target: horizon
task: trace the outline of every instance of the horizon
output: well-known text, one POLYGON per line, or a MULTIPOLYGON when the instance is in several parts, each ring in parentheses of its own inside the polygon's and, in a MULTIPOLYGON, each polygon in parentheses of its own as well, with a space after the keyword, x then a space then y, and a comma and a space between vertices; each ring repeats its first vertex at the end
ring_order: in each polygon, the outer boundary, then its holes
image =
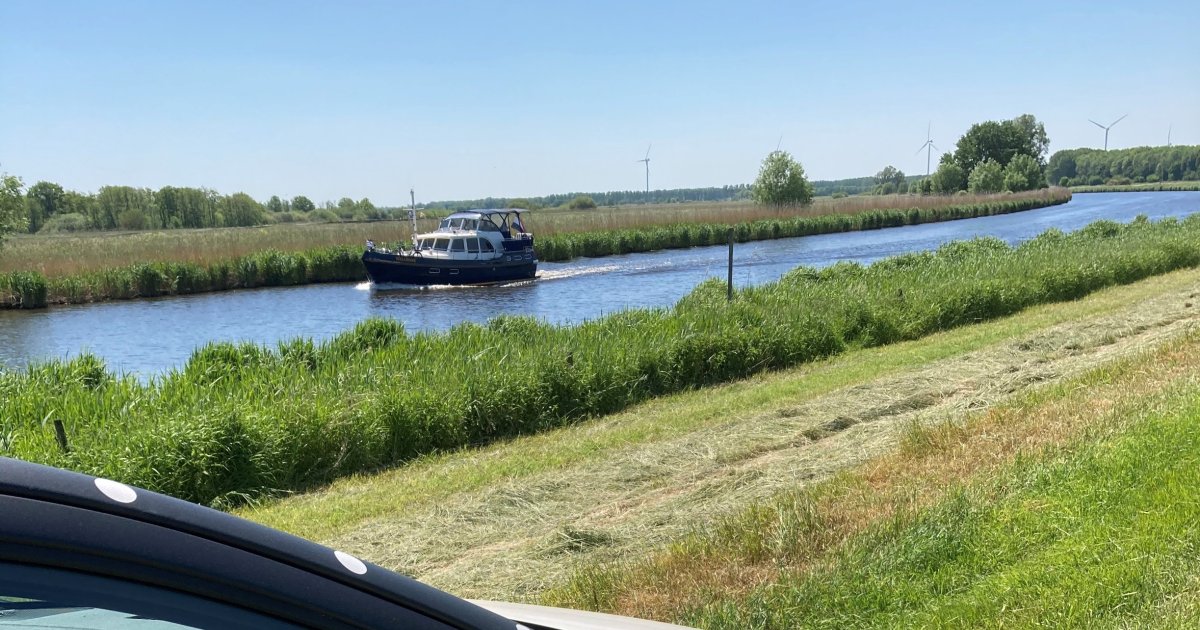
POLYGON ((315 201, 370 198, 377 206, 406 206, 410 187, 418 190, 418 202, 547 196, 574 192, 641 191, 645 186, 644 155, 649 144, 651 190, 716 187, 752 183, 763 158, 778 145, 801 162, 810 181, 868 177, 890 164, 910 175, 924 175, 926 125, 937 148, 946 153, 971 124, 1032 114, 1045 124, 1053 151, 1102 147, 1105 133, 1089 120, 1107 124, 1127 114, 1109 133, 1109 149, 1166 145, 1200 145, 1200 83, 1191 64, 1199 52, 1200 5, 1172 1, 1148 11, 1125 5, 1011 3, 999 8, 936 3, 897 10, 894 5, 857 3, 799 8, 786 3, 569 6, 536 2, 497 6, 472 2, 433 7, 361 2, 348 9, 336 4, 271 2, 168 5, 142 0, 104 4, 10 0, 0 4, 0 21, 17 27, 0 42, 0 168, 31 184, 42 179, 85 193, 106 185, 202 187, 259 198, 306 196, 315 201))

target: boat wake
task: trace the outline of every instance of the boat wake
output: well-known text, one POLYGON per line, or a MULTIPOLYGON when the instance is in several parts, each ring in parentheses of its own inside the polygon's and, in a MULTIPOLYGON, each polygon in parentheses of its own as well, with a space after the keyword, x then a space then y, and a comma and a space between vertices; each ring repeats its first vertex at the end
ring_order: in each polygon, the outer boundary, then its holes
POLYGON ((368 282, 358 284, 355 289, 364 289, 374 291, 429 291, 478 288, 485 285, 418 285, 399 283, 381 283, 377 284, 368 282))
POLYGON ((568 268, 548 270, 543 270, 538 273, 538 279, 545 280, 554 280, 616 271, 622 268, 618 265, 607 265, 603 266, 578 268, 568 268))

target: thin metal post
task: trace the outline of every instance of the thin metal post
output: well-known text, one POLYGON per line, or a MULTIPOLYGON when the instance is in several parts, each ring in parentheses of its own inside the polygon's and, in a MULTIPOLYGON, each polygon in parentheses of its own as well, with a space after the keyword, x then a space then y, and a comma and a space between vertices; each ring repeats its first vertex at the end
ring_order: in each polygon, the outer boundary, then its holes
POLYGON ((410 200, 411 202, 409 215, 410 215, 412 238, 414 249, 416 251, 417 238, 416 240, 417 230, 415 207, 415 190, 410 188, 410 200))
POLYGON ((734 245, 734 228, 730 227, 728 231, 728 263, 727 286, 727 300, 732 302, 733 296, 733 267, 734 245))

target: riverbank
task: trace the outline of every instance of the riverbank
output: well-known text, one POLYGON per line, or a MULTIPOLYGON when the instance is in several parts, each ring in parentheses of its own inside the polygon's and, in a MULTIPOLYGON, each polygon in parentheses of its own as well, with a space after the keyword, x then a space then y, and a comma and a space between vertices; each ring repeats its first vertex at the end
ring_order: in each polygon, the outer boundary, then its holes
MULTIPOLYGON (((1200 271, 1185 270, 1102 291, 1075 301, 1034 307, 1009 317, 884 347, 856 350, 802 367, 648 401, 625 412, 479 449, 435 455, 386 472, 344 479, 318 491, 238 511, 243 516, 330 544, 464 596, 531 601, 630 613, 705 627, 755 627, 754 621, 724 610, 761 611, 746 594, 762 598, 799 570, 838 562, 842 541, 893 520, 954 496, 956 484, 1004 475, 1013 461, 1070 446, 1085 436, 1104 436, 1112 419, 1136 419, 1139 397, 1164 392, 1182 377, 1194 380, 1200 358, 1195 337, 1200 271)), ((957 521, 926 518, 914 537, 949 530, 957 521)), ((1029 594, 1029 616, 1054 614, 1056 604, 1029 594)), ((1092 591, 1119 596, 1135 588, 1103 583, 1092 591)), ((1037 567, 1048 576, 1062 576, 1067 569, 1046 561, 1037 567)), ((807 619, 764 617, 779 620, 778 628, 802 626, 807 619)), ((852 626, 855 608, 847 608, 834 624, 852 626)), ((1156 462, 1142 468, 1152 477, 1156 462)))
POLYGON ((948 244, 937 251, 902 255, 867 267, 845 263, 819 270, 799 268, 775 283, 743 289, 728 304, 722 283, 703 283, 673 308, 619 313, 576 326, 551 326, 531 318, 499 317, 486 325, 462 324, 445 333, 408 334, 393 320, 371 320, 324 344, 300 338, 268 348, 252 344, 213 343, 197 351, 184 367, 146 383, 112 374, 90 355, 0 375, 0 406, 7 410, 0 433, 15 456, 111 477, 200 502, 223 505, 297 489, 438 452, 546 430, 615 411, 653 397, 810 362, 855 348, 879 346, 1010 314, 1036 304, 1078 298, 1105 287, 1200 264, 1200 216, 1178 221, 1118 223, 1099 222, 1068 236, 1054 229, 1013 249, 992 238, 948 244), (64 421, 73 447, 63 454, 44 422, 51 417, 64 421))
POLYGON ((1069 188, 1071 194, 1080 193, 1134 192, 1183 191, 1200 191, 1200 181, 1180 181, 1174 182, 1143 183, 1139 184, 1116 185, 1073 186, 1069 188))
MULTIPOLYGON (((355 236, 353 245, 320 247, 306 250, 293 249, 304 242, 303 228, 247 228, 234 231, 204 231, 205 238, 224 243, 188 246, 177 231, 154 236, 141 234, 121 238, 96 236, 45 240, 49 245, 32 246, 29 239, 18 239, 6 258, 55 261, 40 264, 48 273, 26 270, 0 275, 0 308, 39 308, 52 304, 68 304, 322 282, 365 280, 357 237, 369 226, 379 226, 377 232, 400 229, 395 221, 373 224, 310 226, 324 240, 355 236), (147 256, 156 261, 124 266, 104 266, 121 257, 147 256), (252 251, 234 258, 219 258, 221 251, 252 251), (272 242, 272 250, 254 251, 255 246, 272 242), (61 256, 63 247, 76 250, 71 257, 61 256), (62 275, 49 274, 52 268, 62 275)), ((993 215, 1055 205, 1069 200, 1069 192, 1058 189, 1019 195, 935 198, 903 197, 833 200, 798 209, 696 204, 693 209, 648 212, 619 209, 588 214, 553 212, 546 216, 547 231, 540 230, 536 245, 543 261, 552 262, 583 256, 598 256, 725 243, 730 226, 739 242, 896 226, 993 215), (570 225, 595 229, 580 233, 565 231, 570 225), (676 223, 653 224, 670 219, 676 223)))

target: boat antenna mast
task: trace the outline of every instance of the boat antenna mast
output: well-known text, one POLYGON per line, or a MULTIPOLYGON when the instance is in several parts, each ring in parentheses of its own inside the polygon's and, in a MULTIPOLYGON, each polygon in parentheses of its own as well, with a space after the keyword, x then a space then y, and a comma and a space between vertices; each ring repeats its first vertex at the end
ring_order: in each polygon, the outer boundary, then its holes
POLYGON ((410 188, 410 205, 409 216, 411 224, 411 233, 414 251, 417 246, 417 229, 415 207, 415 193, 414 189, 410 188))

